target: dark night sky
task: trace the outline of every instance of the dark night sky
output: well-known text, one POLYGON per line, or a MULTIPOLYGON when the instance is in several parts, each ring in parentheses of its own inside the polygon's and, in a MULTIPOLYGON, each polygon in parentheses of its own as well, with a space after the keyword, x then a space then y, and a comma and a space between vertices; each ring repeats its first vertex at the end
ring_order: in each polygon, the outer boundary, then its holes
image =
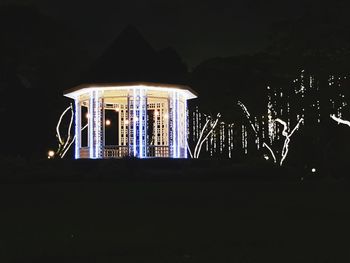
POLYGON ((285 19, 299 17, 304 11, 307 5, 315 9, 319 9, 321 5, 319 1, 310 1, 306 5, 304 0, 282 1, 277 0, 267 1, 256 0, 238 1, 217 1, 201 0, 189 1, 183 0, 173 1, 155 0, 149 1, 131 0, 127 1, 105 0, 96 1, 74 0, 49 1, 45 0, 3 0, 2 3, 27 4, 35 5, 44 13, 66 23, 76 31, 85 42, 88 49, 97 55, 101 51, 112 41, 127 24, 136 25, 154 47, 161 48, 171 46, 175 47, 184 59, 193 66, 207 58, 219 56, 228 56, 259 51, 267 45, 269 29, 272 23, 285 19))

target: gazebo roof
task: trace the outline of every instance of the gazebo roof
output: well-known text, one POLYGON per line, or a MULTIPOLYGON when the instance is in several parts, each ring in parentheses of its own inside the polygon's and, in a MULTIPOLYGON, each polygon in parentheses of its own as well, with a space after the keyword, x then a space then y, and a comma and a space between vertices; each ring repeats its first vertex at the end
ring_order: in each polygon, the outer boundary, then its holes
POLYGON ((87 93, 90 91, 95 90, 103 91, 110 90, 123 90, 133 88, 145 88, 151 90, 167 91, 178 90, 182 92, 186 99, 190 99, 197 98, 198 94, 188 86, 184 85, 172 84, 168 84, 149 82, 118 82, 116 83, 92 83, 82 84, 68 90, 64 91, 64 96, 74 99, 80 95, 87 93))
POLYGON ((123 90, 135 87, 145 87, 150 90, 181 90, 186 99, 197 98, 197 93, 187 85, 187 68, 176 51, 171 48, 156 51, 133 26, 127 26, 110 46, 92 65, 77 83, 78 85, 68 90, 64 91, 64 96, 71 98, 75 98, 80 95, 88 92, 93 89, 103 90, 123 90))
POLYGON ((88 69, 82 76, 78 83, 100 83, 133 82, 151 82, 168 83, 186 85, 188 77, 187 67, 175 50, 171 48, 167 48, 159 51, 154 49, 145 39, 135 27, 131 26, 127 26, 102 54, 88 69))

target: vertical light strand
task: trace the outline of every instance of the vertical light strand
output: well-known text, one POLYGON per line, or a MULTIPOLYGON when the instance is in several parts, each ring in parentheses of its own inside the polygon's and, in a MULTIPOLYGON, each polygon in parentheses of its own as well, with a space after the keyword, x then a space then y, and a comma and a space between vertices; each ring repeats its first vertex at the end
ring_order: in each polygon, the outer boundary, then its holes
POLYGON ((99 130, 100 134, 99 135, 100 140, 99 145, 99 158, 104 158, 105 144, 105 131, 106 125, 105 112, 105 101, 103 96, 101 96, 99 104, 99 110, 100 118, 99 116, 100 121, 100 125, 99 130))
POLYGON ((143 158, 143 143, 142 139, 143 133, 143 106, 142 102, 143 96, 143 89, 141 88, 138 89, 139 93, 139 115, 138 119, 139 127, 139 158, 143 158))
POLYGON ((228 124, 228 157, 230 160, 231 156, 231 147, 230 149, 231 143, 231 137, 230 128, 230 124, 228 124))
POLYGON ((93 92, 94 91, 90 92, 89 110, 88 111, 88 119, 89 137, 89 154, 90 158, 94 158, 94 154, 93 147, 94 143, 93 134, 94 136, 93 129, 93 96, 93 92))
POLYGON ((93 116, 92 120, 93 124, 93 157, 96 158, 97 158, 97 142, 98 138, 97 131, 97 123, 98 119, 97 110, 96 91, 94 91, 93 94, 93 116))
POLYGON ((139 115, 138 119, 139 127, 139 158, 143 158, 146 157, 146 153, 145 148, 147 143, 146 142, 146 136, 147 136, 146 132, 146 128, 147 108, 147 102, 146 97, 147 89, 143 88, 139 88, 139 115))
POLYGON ((176 119, 177 123, 176 126, 177 148, 177 158, 178 158, 182 157, 180 155, 180 124, 179 111, 180 113, 179 106, 179 94, 180 93, 176 92, 176 119))
POLYGON ((143 128, 144 132, 143 136, 144 150, 144 157, 147 157, 147 151, 148 147, 147 142, 147 137, 148 129, 147 131, 148 118, 147 114, 148 106, 148 97, 147 99, 148 90, 146 89, 144 93, 144 118, 143 123, 144 127, 143 128))
POLYGON ((94 91, 93 97, 94 95, 93 104, 93 108, 94 114, 93 119, 93 123, 94 129, 93 127, 94 133, 94 158, 100 158, 100 152, 101 132, 101 115, 99 95, 97 91, 94 91))
POLYGON ((75 139, 75 159, 79 159, 80 157, 81 138, 81 108, 79 100, 79 98, 76 98, 75 101, 75 139))
POLYGON ((127 138, 128 154, 129 158, 131 155, 131 136, 130 138, 131 131, 130 126, 131 128, 130 115, 131 104, 130 101, 130 90, 128 90, 127 101, 127 110, 125 111, 124 122, 125 128, 127 128, 127 138), (125 120, 127 117, 127 124, 125 124, 125 120))
POLYGON ((96 91, 94 91, 93 94, 93 111, 92 109, 93 115, 92 119, 93 127, 93 157, 96 158, 97 158, 97 142, 98 138, 97 131, 97 123, 98 119, 97 110, 96 91))
POLYGON ((187 104, 187 100, 184 100, 184 138, 185 142, 184 151, 184 158, 188 158, 187 145, 188 141, 188 117, 187 104))
POLYGON ((173 140, 172 146, 173 150, 173 158, 176 158, 177 156, 176 149, 177 151, 176 136, 176 103, 175 92, 173 92, 172 97, 172 132, 173 136, 172 140, 173 140))
POLYGON ((136 118, 136 101, 135 96, 136 98, 136 91, 134 87, 133 90, 133 98, 132 102, 133 110, 133 126, 132 130, 133 138, 133 156, 135 157, 137 156, 136 149, 136 118))

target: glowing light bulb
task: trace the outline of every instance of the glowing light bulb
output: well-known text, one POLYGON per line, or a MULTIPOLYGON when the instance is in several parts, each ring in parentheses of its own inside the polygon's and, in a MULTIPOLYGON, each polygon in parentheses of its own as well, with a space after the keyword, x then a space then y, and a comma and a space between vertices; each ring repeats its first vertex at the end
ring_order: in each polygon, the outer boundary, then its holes
POLYGON ((269 160, 269 156, 265 154, 264 157, 265 160, 269 160))
POLYGON ((51 151, 48 151, 48 159, 50 159, 54 157, 55 156, 55 152, 53 150, 49 150, 51 151))
POLYGON ((313 174, 314 173, 316 172, 316 168, 312 168, 311 170, 313 174))
POLYGON ((88 113, 87 112, 85 116, 88 120, 90 118, 90 114, 88 113))
POLYGON ((115 111, 118 112, 119 112, 119 108, 115 108, 115 111))
POLYGON ((105 122, 106 126, 107 126, 111 125, 111 121, 107 119, 105 122))

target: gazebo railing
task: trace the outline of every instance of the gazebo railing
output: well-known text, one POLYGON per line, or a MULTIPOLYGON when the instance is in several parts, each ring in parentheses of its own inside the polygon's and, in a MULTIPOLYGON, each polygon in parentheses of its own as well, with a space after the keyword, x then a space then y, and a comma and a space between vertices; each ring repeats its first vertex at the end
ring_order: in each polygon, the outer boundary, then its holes
POLYGON ((164 146, 153 145, 146 147, 148 148, 147 153, 147 157, 169 157, 169 148, 168 146, 164 146))
POLYGON ((128 146, 110 145, 112 146, 105 146, 104 148, 103 155, 104 153, 104 158, 122 158, 128 156, 129 152, 128 151, 128 146))
MULTIPOLYGON (((129 151, 128 146, 110 145, 108 146, 104 146, 103 153, 103 158, 121 158, 129 156, 129 151)), ((169 147, 167 146, 162 146, 152 145, 147 147, 147 153, 146 158, 148 157, 152 158, 153 157, 169 157, 169 147)))
POLYGON ((85 159, 85 158, 89 158, 90 154, 89 156, 89 147, 81 147, 79 150, 79 154, 80 158, 85 159))

